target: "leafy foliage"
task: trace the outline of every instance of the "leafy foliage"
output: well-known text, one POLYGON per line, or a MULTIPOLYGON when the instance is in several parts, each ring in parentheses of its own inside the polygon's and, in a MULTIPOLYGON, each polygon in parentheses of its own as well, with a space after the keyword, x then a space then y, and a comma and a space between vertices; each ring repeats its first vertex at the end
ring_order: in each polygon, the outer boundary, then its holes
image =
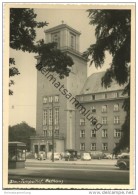
POLYGON ((131 39, 130 41, 131 35, 131 10, 93 10, 89 9, 88 11, 90 20, 90 25, 94 25, 95 29, 96 43, 91 45, 84 53, 83 55, 85 58, 90 60, 90 65, 95 64, 95 67, 102 67, 105 61, 105 51, 108 51, 112 56, 112 61, 109 68, 106 72, 102 79, 101 83, 106 87, 110 86, 110 85, 114 78, 119 85, 127 85, 124 92, 128 94, 128 99, 124 101, 123 107, 126 112, 126 118, 124 123, 122 126, 123 136, 120 141, 118 149, 123 149, 125 147, 129 147, 129 139, 130 123, 129 118, 130 120, 130 99, 129 101, 130 82, 129 77, 130 79, 130 51, 131 39))
MULTIPOLYGON (((9 67, 10 65, 9 70, 9 77, 12 77, 16 75, 20 74, 17 68, 12 66, 16 65, 15 64, 15 62, 14 58, 9 58, 9 67)), ((14 81, 10 79, 9 83, 9 87, 12 85, 14 85, 14 81)), ((13 95, 13 92, 10 88, 9 91, 9 95, 13 95)))
POLYGON ((12 126, 9 126, 9 141, 17 141, 26 143, 27 149, 28 150, 30 150, 30 136, 34 136, 36 134, 35 129, 35 128, 29 126, 26 122, 22 122, 22 123, 12 126))
MULTIPOLYGON (((50 70, 59 74, 60 78, 64 78, 64 76, 68 76, 70 71, 69 67, 73 66, 73 61, 71 57, 70 57, 65 53, 61 52, 56 46, 56 43, 51 43, 45 44, 43 39, 37 42, 36 41, 36 32, 37 28, 43 28, 43 27, 48 25, 48 23, 46 22, 37 22, 36 20, 37 14, 35 14, 33 9, 21 8, 11 8, 10 11, 10 46, 12 49, 25 51, 28 52, 39 53, 37 54, 41 57, 40 61, 43 62, 43 66, 46 66, 50 68, 50 70)), ((13 76, 18 75, 19 73, 18 69, 14 67, 15 68, 11 67, 13 68, 10 68, 9 73, 10 77, 13 76)), ((10 64, 14 64, 15 66, 15 60, 12 58, 10 58, 10 64)), ((13 93, 10 89, 9 94, 13 94, 13 93)), ((9 85, 11 86, 11 81, 9 85)))
POLYGON ((10 11, 10 47, 13 49, 25 51, 30 52, 34 51, 35 47, 36 29, 37 28, 41 28, 48 25, 48 23, 46 22, 38 22, 35 20, 37 15, 38 14, 35 14, 33 9, 19 8, 11 8, 10 11))
POLYGON ((71 70, 70 68, 74 63, 71 57, 69 56, 65 53, 61 52, 62 51, 57 48, 57 43, 55 42, 50 43, 46 44, 45 44, 43 40, 41 40, 38 45, 37 48, 38 54, 39 52, 40 59, 40 63, 41 63, 43 67, 48 67, 48 68, 50 72, 54 72, 58 73, 58 74, 61 79, 65 77, 63 76, 69 76, 69 74, 71 70))

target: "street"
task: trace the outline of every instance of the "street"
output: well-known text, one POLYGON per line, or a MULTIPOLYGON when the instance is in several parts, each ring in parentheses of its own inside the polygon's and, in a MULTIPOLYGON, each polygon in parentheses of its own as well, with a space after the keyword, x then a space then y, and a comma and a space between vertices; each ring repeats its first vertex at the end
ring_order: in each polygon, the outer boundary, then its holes
POLYGON ((30 182, 39 183, 49 183, 62 184, 129 184, 129 171, 127 170, 121 170, 113 165, 113 163, 109 165, 103 164, 102 164, 100 160, 100 164, 96 164, 96 160, 94 165, 86 162, 83 163, 85 164, 72 162, 60 163, 61 162, 55 163, 45 163, 45 161, 35 161, 33 162, 26 162, 26 166, 25 169, 15 170, 17 171, 10 169, 9 172, 9 183, 20 182, 21 182, 21 178, 24 183, 30 182))

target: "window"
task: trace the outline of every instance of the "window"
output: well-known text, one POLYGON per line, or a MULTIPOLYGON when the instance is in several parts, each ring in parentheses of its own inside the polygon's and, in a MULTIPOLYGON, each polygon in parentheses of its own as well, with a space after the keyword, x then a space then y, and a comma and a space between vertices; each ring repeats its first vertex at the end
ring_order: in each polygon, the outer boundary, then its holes
POLYGON ((107 94, 105 93, 106 94, 102 94, 102 98, 105 99, 107 98, 107 94))
POLYGON ((72 33, 70 37, 71 41, 70 39, 70 45, 72 49, 75 49, 76 41, 76 36, 73 34, 72 33))
POLYGON ((107 131, 107 129, 102 129, 102 137, 104 137, 104 138, 108 136, 107 131))
POLYGON ((55 97, 55 102, 59 102, 59 96, 57 94, 55 97))
POLYGON ((118 92, 114 92, 114 97, 117 98, 118 96, 118 92))
POLYGON ((119 129, 114 129, 114 137, 121 137, 121 130, 119 129))
POLYGON ((119 104, 114 104, 114 111, 119 111, 119 104))
POLYGON ((49 109, 49 125, 52 125, 52 109, 49 109))
POLYGON ((107 112, 107 105, 103 105, 102 108, 102 112, 107 112))
POLYGON ((114 116, 114 124, 119 124, 120 122, 120 120, 119 116, 114 116))
POLYGON ((55 129, 55 135, 59 135, 59 130, 55 129))
POLYGON ((56 42, 57 44, 57 48, 61 47, 60 46, 60 33, 58 31, 57 33, 53 33, 52 36, 52 42, 56 42))
POLYGON ((80 138, 85 138, 85 130, 80 130, 80 138))
POLYGON ((91 143, 91 150, 94 151, 96 150, 96 143, 91 143))
POLYGON ((108 144, 107 143, 103 143, 102 145, 102 149, 103 151, 107 151, 108 149, 108 144))
POLYGON ((47 130, 47 126, 45 124, 43 127, 43 131, 46 131, 47 130))
POLYGON ((91 130, 91 137, 96 137, 96 130, 94 129, 95 130, 91 130))
POLYGON ((49 96, 49 102, 52 102, 53 100, 52 96, 49 96))
POLYGON ((47 103, 47 99, 48 101, 47 97, 43 97, 43 103, 47 103))
POLYGON ((107 117, 102 117, 102 124, 107 124, 107 117))
POLYGON ((59 108, 55 108, 55 125, 59 125, 59 108))
POLYGON ((52 135, 52 130, 49 130, 48 132, 48 136, 51 137, 52 135))
POLYGON ((80 120, 80 125, 83 126, 85 125, 85 118, 81 119, 80 120))
POLYGON ((95 95, 92 95, 92 100, 95 100, 95 95))
POLYGON ((80 143, 80 150, 85 151, 85 143, 80 143))
POLYGON ((48 115, 47 114, 47 110, 43 110, 43 125, 47 125, 47 119, 48 115))
POLYGON ((91 110, 94 114, 96 112, 96 108, 93 106, 92 105, 91 110))

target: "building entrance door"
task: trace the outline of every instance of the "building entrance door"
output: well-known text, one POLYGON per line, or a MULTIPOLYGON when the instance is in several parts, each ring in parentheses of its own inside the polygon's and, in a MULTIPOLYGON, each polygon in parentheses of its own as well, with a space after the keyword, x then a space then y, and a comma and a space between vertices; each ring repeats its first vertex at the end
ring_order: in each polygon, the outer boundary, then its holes
POLYGON ((53 148, 52 144, 49 144, 49 148, 48 146, 49 152, 51 152, 53 148))
POLYGON ((38 153, 38 145, 34 145, 34 152, 37 153, 38 153))
POLYGON ((40 151, 45 151, 45 145, 40 145, 40 151))

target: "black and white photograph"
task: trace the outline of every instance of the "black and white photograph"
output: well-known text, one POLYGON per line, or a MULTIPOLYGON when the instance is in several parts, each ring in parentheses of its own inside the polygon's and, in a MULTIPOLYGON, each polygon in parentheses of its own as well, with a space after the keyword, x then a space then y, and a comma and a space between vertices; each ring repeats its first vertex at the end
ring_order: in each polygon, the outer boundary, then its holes
POLYGON ((116 189, 133 190, 135 186, 135 67, 135 3, 117 5, 92 3, 86 4, 68 4, 28 3, 3 3, 3 24, 4 28, 3 33, 3 124, 3 189, 72 189, 116 189))

